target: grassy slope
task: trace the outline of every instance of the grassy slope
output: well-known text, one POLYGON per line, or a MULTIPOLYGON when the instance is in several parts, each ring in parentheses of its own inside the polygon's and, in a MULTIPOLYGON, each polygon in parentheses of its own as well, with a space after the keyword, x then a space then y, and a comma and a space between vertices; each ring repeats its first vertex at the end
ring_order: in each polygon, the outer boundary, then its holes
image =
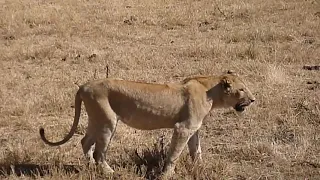
MULTIPOLYGON (((240 1, 229 0, 221 1, 202 0, 196 1, 165 0, 157 1, 137 0, 86 1, 82 0, 26 0, 22 1, 12 0, 0 2, 0 78, 0 163, 4 165, 12 164, 19 165, 29 164, 36 165, 50 164, 79 165, 83 163, 80 140, 86 124, 86 117, 84 112, 78 134, 66 145, 56 148, 45 146, 39 139, 38 128, 43 125, 47 130, 50 137, 55 140, 61 139, 69 129, 72 121, 74 94, 77 89, 77 85, 96 78, 106 77, 106 65, 110 70, 110 76, 126 79, 153 82, 177 81, 187 76, 202 74, 216 74, 228 69, 233 69, 243 76, 256 96, 257 102, 241 116, 237 116, 230 110, 219 110, 206 120, 201 132, 204 163, 192 171, 192 166, 185 150, 178 166, 176 179, 186 176, 187 180, 198 174, 199 179, 304 179, 320 179, 320 128, 320 76, 319 71, 307 71, 302 69, 302 65, 320 65, 320 1, 312 0, 302 1, 297 0, 271 1, 256 0, 240 1), (318 84, 307 84, 308 81, 317 81, 318 84)), ((140 153, 157 144, 159 136, 164 135, 165 142, 169 141, 171 131, 165 130, 147 132, 131 129, 120 123, 109 151, 108 161, 118 172, 113 178, 120 179, 129 178, 138 179, 139 175, 135 173, 135 162, 129 157, 137 148, 140 153)), ((45 175, 45 179, 54 179, 65 178, 78 179, 96 178, 100 175, 91 169, 84 169, 77 173, 72 170, 67 174, 58 167, 43 167, 53 171, 53 176, 45 175)), ((8 179, 17 177, 9 174, 8 179)))

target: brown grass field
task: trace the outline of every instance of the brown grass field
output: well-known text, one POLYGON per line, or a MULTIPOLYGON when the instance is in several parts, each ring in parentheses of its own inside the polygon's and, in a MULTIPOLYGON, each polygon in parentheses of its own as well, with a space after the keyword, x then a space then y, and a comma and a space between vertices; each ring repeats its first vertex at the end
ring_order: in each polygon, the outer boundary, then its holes
POLYGON ((205 120, 201 130, 201 138, 204 161, 200 164, 192 164, 186 149, 181 156, 173 179, 315 179, 320 179, 320 71, 303 69, 304 65, 320 65, 320 0, 248 0, 244 1, 234 0, 153 0, 108 0, 0 0, 0 135, 0 179, 7 179, 155 179, 163 160, 171 135, 171 130, 139 131, 120 123, 108 151, 108 162, 115 169, 116 173, 107 177, 103 176, 92 167, 85 166, 80 140, 83 136, 87 122, 86 114, 83 110, 79 127, 75 136, 67 144, 57 147, 49 147, 40 140, 39 127, 43 125, 50 140, 61 140, 69 130, 73 120, 74 110, 74 97, 79 85, 91 80, 106 77, 106 66, 110 69, 109 76, 130 80, 162 83, 179 81, 188 76, 219 74, 231 68, 243 77, 256 97, 256 102, 241 115, 237 115, 233 109, 222 109, 214 111, 210 117, 205 120))

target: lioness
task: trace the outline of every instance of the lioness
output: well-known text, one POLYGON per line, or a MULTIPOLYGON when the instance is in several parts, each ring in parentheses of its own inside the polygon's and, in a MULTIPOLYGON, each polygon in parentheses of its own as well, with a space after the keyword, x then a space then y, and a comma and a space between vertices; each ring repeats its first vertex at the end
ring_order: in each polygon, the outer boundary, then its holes
POLYGON ((163 175, 165 176, 174 172, 175 164, 184 148, 188 144, 189 151, 192 159, 201 158, 201 150, 198 132, 203 120, 213 108, 222 108, 233 107, 236 111, 240 112, 244 111, 245 107, 255 101, 255 98, 245 84, 235 73, 229 71, 219 76, 205 76, 188 78, 179 83, 163 84, 154 84, 112 79, 109 78, 105 79, 92 81, 80 86, 75 98, 75 112, 74 121, 71 130, 62 141, 56 142, 51 142, 46 139, 44 133, 44 129, 40 127, 40 135, 42 140, 47 144, 53 146, 61 145, 67 142, 73 135, 79 122, 82 101, 83 101, 89 118, 87 131, 81 142, 84 154, 89 158, 94 159, 97 165, 101 167, 106 172, 114 172, 106 161, 106 150, 116 126, 117 120, 119 119, 129 126, 142 130, 151 130, 163 128, 174 128, 170 147, 163 171, 163 175), (94 152, 92 156, 91 149, 95 143, 94 152))

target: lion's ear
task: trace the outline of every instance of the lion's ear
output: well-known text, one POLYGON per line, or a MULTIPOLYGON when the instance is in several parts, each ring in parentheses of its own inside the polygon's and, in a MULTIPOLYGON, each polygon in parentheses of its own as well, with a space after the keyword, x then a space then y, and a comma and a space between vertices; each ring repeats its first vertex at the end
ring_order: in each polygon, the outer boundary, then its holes
POLYGON ((231 87, 232 89, 231 85, 232 87, 230 79, 226 78, 224 78, 221 80, 221 84, 223 89, 226 93, 230 93, 231 91, 231 87))

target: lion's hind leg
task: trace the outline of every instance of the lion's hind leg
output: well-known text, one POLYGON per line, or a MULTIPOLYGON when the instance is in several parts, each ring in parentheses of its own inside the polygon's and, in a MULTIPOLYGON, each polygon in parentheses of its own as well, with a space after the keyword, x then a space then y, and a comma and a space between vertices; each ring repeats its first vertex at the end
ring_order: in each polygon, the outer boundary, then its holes
POLYGON ((101 108, 98 116, 95 116, 96 127, 95 132, 95 149, 93 155, 93 157, 99 169, 104 173, 111 173, 115 172, 113 170, 106 161, 106 156, 109 144, 110 144, 111 139, 116 127, 117 121, 117 117, 115 113, 111 108, 110 106, 106 105, 107 103, 104 104, 99 107, 101 108))
MULTIPOLYGON (((93 158, 97 166, 97 170, 105 174, 114 172, 112 168, 108 164, 106 161, 106 155, 109 144, 116 125, 117 119, 116 113, 111 108, 107 99, 94 99, 90 96, 86 99, 85 104, 86 108, 89 119, 88 130, 89 133, 94 139, 95 146, 93 154, 93 158)), ((88 142, 84 147, 84 151, 87 152, 88 148, 92 142, 90 138, 82 140, 88 142)))
POLYGON ((92 122, 91 124, 89 120, 87 132, 86 133, 84 137, 83 137, 81 141, 83 152, 86 158, 89 162, 90 163, 94 163, 93 154, 94 145, 95 141, 94 128, 92 128, 92 122))
POLYGON ((113 130, 113 129, 107 126, 103 127, 102 126, 102 130, 98 132, 97 132, 95 148, 93 155, 93 157, 99 169, 104 173, 111 173, 115 172, 113 170, 106 161, 106 155, 108 146, 110 142, 113 130))

